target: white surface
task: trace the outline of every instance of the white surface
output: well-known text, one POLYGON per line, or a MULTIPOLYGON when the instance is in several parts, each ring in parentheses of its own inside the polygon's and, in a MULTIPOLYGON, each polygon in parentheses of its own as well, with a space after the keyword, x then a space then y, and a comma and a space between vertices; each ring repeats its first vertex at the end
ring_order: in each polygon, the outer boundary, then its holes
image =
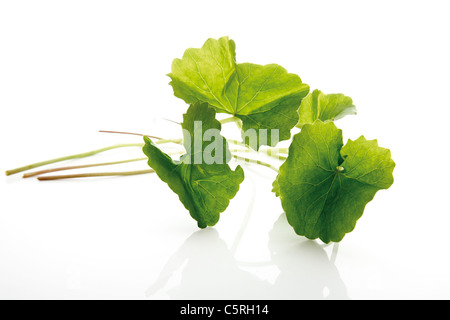
MULTIPOLYGON (((199 231, 175 195, 155 175, 41 183, 14 176, 0 178, 0 299, 85 299, 253 298, 450 299, 449 214, 449 95, 450 55, 448 1, 103 1, 0 1, 0 108, 1 170, 55 157, 89 150, 123 141, 140 142, 140 138, 96 133, 99 129, 130 131, 169 136, 180 136, 177 126, 158 118, 179 120, 187 106, 174 96, 168 83, 171 61, 190 47, 200 47, 207 38, 228 35, 237 42, 237 62, 278 63, 291 72, 299 74, 304 82, 327 93, 341 92, 352 97, 359 114, 336 122, 346 138, 377 138, 380 145, 390 149, 397 166, 394 172, 395 182, 391 189, 379 192, 367 207, 355 230, 338 245, 325 245, 296 236, 284 219, 279 201, 270 192, 274 174, 268 169, 246 168, 246 180, 216 227, 199 231)), ((112 151, 77 163, 119 159, 140 155, 138 149, 112 151)), ((116 168, 145 168, 145 162, 116 168)))

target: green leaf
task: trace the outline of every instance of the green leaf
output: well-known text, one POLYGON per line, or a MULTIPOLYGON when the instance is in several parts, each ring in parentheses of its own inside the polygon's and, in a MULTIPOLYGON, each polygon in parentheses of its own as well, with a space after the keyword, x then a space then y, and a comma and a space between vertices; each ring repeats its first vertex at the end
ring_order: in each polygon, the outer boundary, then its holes
POLYGON ((225 139, 218 134, 211 136, 211 142, 203 141, 209 129, 217 130, 212 132, 220 132, 221 125, 215 118, 215 111, 206 104, 198 102, 190 106, 183 119, 184 144, 187 152, 178 161, 174 161, 157 147, 148 137, 144 137, 145 145, 143 150, 149 159, 148 164, 155 171, 162 181, 166 182, 171 189, 178 195, 180 200, 193 218, 197 221, 200 228, 214 225, 218 222, 221 212, 225 211, 231 199, 235 196, 244 177, 243 169, 239 166, 233 171, 227 163, 231 157, 225 139), (197 164, 199 154, 205 158, 197 164), (206 163, 207 158, 214 163, 206 163), (201 140, 196 139, 201 136, 201 140))
POLYGON ((219 39, 208 39, 201 48, 191 48, 186 50, 182 59, 175 59, 172 64, 172 71, 169 75, 175 95, 188 103, 193 103, 199 100, 207 102, 218 112, 231 114, 242 120, 243 140, 256 150, 262 145, 274 146, 280 141, 290 139, 290 131, 298 122, 298 109, 302 99, 309 93, 309 86, 303 83, 298 75, 289 73, 283 68, 277 64, 260 65, 249 63, 236 64, 235 59, 235 43, 226 36, 219 39), (272 135, 272 129, 278 130, 277 137, 272 135))
POLYGON ((299 120, 297 127, 301 128, 304 124, 311 124, 316 120, 320 120, 324 122, 337 120, 342 118, 347 115, 352 115, 356 114, 356 109, 351 98, 341 94, 325 94, 319 90, 316 89, 305 98, 302 101, 299 110, 299 120))
POLYGON ((208 39, 200 49, 196 48, 189 48, 184 53, 182 59, 173 59, 171 72, 168 76, 172 79, 171 83, 175 95, 188 103, 194 103, 200 100, 208 103, 215 108, 217 112, 221 112, 232 113, 233 109, 231 102, 224 96, 224 89, 230 78, 235 72, 235 43, 227 37, 223 37, 217 40, 213 39, 208 39))
POLYGON ((389 150, 379 147, 376 140, 367 140, 362 136, 355 141, 349 140, 343 148, 342 131, 336 128, 333 122, 324 123, 318 120, 311 124, 304 125, 301 132, 294 136, 287 159, 281 167, 277 180, 281 202, 289 222, 297 233, 311 239, 319 238, 326 243, 332 241, 336 242, 341 241, 345 234, 353 230, 357 221, 362 215, 366 204, 371 201, 378 190, 389 188, 393 182, 393 177, 392 173, 395 166, 389 150))

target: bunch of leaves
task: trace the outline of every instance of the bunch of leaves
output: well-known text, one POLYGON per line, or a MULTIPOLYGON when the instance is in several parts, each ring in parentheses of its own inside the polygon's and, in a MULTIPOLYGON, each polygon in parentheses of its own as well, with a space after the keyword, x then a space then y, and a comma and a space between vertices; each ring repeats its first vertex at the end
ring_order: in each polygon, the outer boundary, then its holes
MULTIPOLYGON (((341 94, 326 94, 317 89, 308 94, 309 86, 303 83, 299 76, 288 72, 282 67, 276 64, 262 65, 247 63, 236 63, 235 43, 226 36, 217 40, 209 38, 201 48, 191 48, 186 50, 182 59, 174 59, 170 76, 174 94, 188 103, 203 101, 218 112, 230 114, 242 121, 241 127, 244 132, 249 129, 275 129, 280 131, 280 141, 289 139, 294 125, 302 130, 293 137, 286 160, 281 166, 277 177, 273 184, 273 192, 279 196, 289 222, 297 233, 312 239, 320 238, 324 242, 339 241, 349 232, 353 230, 357 221, 361 216, 367 203, 372 200, 377 190, 389 188, 393 181, 392 173, 395 165, 391 158, 389 150, 379 147, 376 140, 367 140, 362 136, 354 141, 350 140, 343 146, 342 131, 337 128, 333 122, 347 115, 357 114, 351 98, 341 94)), ((258 149, 262 139, 258 135, 258 149)), ((276 146, 267 141, 269 146, 276 146)))
POLYGON ((236 63, 236 44, 226 36, 219 39, 208 39, 201 48, 188 48, 180 59, 174 59, 169 75, 175 96, 183 100, 189 105, 183 117, 183 139, 168 140, 144 135, 144 144, 117 145, 80 154, 49 160, 7 171, 8 175, 64 160, 84 157, 119 147, 137 146, 142 148, 151 169, 129 172, 113 172, 79 175, 41 176, 45 173, 83 167, 113 164, 143 160, 141 158, 98 164, 59 168, 31 173, 24 176, 39 176, 39 180, 110 175, 128 175, 155 172, 178 197, 200 228, 215 225, 238 191, 244 177, 244 171, 240 165, 233 170, 229 167, 230 155, 238 160, 249 160, 229 148, 229 142, 252 150, 256 153, 274 154, 284 161, 279 168, 260 160, 252 162, 274 169, 278 173, 273 184, 273 192, 280 200, 289 222, 297 234, 313 239, 320 238, 324 243, 341 241, 345 234, 353 230, 365 207, 374 197, 378 190, 389 188, 393 182, 393 170, 395 166, 389 150, 378 146, 377 140, 367 140, 362 136, 355 140, 350 140, 344 145, 342 133, 333 122, 347 115, 357 114, 351 98, 342 94, 326 94, 317 89, 311 92, 309 86, 303 83, 299 76, 276 64, 261 65, 250 63, 236 63), (198 122, 202 123, 201 135, 209 129, 221 130, 221 123, 234 122, 242 133, 242 141, 234 141, 221 135, 210 141, 204 141, 194 149, 191 144, 198 122), (159 148, 166 143, 175 143, 184 146, 181 157, 177 160, 159 148), (216 161, 195 163, 195 152, 212 152, 216 161), (288 150, 277 148, 278 141, 291 140, 288 150), (230 118, 220 121, 215 118, 217 113, 230 114, 230 118), (293 128, 301 131, 292 137, 293 128), (248 135, 249 130, 254 133, 253 137, 248 135), (271 135, 277 131, 277 138, 271 135))

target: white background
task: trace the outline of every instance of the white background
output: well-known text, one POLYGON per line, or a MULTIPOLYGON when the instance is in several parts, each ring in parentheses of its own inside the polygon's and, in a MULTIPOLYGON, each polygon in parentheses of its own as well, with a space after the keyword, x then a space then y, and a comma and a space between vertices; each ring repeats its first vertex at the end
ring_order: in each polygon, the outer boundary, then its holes
MULTIPOLYGON (((0 167, 2 171, 37 161, 98 148, 121 142, 141 142, 140 137, 98 133, 98 129, 129 131, 172 137, 180 136, 179 126, 161 119, 180 120, 187 105, 173 96, 168 77, 172 60, 181 56, 187 47, 200 47, 207 38, 227 35, 236 41, 237 62, 276 63, 301 76, 304 82, 327 93, 341 92, 352 97, 359 113, 335 123, 344 131, 344 139, 355 139, 362 135, 390 149, 397 165, 394 171, 395 183, 389 190, 378 192, 353 231, 337 246, 297 237, 285 220, 279 200, 270 193, 275 172, 246 165, 246 180, 215 228, 199 230, 173 192, 154 175, 45 182, 13 176, 0 178, 0 299, 169 299, 173 298, 370 299, 450 299, 449 212, 449 140, 450 8, 447 1, 91 1, 0 1, 0 167)), ((88 163, 142 156, 138 148, 128 148, 69 163, 88 163)), ((146 168, 145 162, 91 171, 116 171, 146 168)))

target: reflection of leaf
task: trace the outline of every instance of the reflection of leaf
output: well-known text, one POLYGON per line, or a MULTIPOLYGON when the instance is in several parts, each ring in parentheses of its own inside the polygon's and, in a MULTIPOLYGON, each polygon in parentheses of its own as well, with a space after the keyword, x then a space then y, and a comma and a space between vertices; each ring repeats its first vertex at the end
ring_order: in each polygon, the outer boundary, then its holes
POLYGON ((319 238, 326 243, 333 241, 341 241, 345 234, 353 230, 357 221, 361 216, 367 203, 372 200, 377 190, 389 188, 393 182, 392 174, 395 164, 391 158, 390 150, 379 147, 376 140, 367 140, 362 136, 355 141, 349 140, 343 148, 342 131, 336 128, 333 122, 324 123, 318 120, 311 124, 304 125, 301 132, 295 135, 289 150, 289 155, 285 163, 281 166, 277 180, 281 202, 289 222, 294 228, 297 234, 306 236, 311 239, 319 238))
POLYGON ((296 126, 300 128, 305 124, 312 124, 315 120, 328 121, 332 121, 340 119, 347 115, 352 115, 356 114, 356 109, 351 98, 341 94, 325 94, 319 90, 316 89, 305 98, 302 101, 299 111, 299 122, 296 126))
POLYGON ((289 73, 283 68, 277 64, 261 65, 248 63, 236 64, 235 59, 235 43, 227 37, 223 37, 217 40, 209 38, 201 48, 191 48, 186 50, 182 59, 175 59, 172 64, 172 71, 169 75, 175 95, 188 103, 193 103, 199 100, 207 102, 218 112, 231 114, 242 120, 244 131, 255 128, 256 134, 256 141, 252 148, 258 149, 260 145, 275 145, 280 140, 290 139, 290 131, 298 122, 298 110, 301 101, 309 91, 309 86, 303 83, 297 75, 289 73), (279 137, 272 142, 271 129, 279 129, 279 137))
MULTIPOLYGON (((244 177, 243 169, 239 165, 233 172, 227 163, 229 159, 229 152, 224 138, 221 136, 209 143, 202 142, 200 152, 204 153, 207 148, 214 150, 217 163, 208 164, 204 162, 198 164, 194 162, 196 146, 185 144, 187 153, 181 157, 181 161, 175 162, 166 154, 157 148, 148 137, 144 137, 145 143, 143 150, 149 159, 148 164, 157 174, 178 196, 180 200, 201 228, 214 225, 218 222, 220 215, 227 207, 230 200, 235 196, 244 177), (216 158, 222 154, 221 159, 216 158), (225 149, 225 152, 218 152, 225 149)), ((209 129, 216 129, 220 131, 221 125, 215 118, 215 111, 205 103, 196 103, 191 105, 185 115, 182 127, 194 138, 194 130, 195 122, 201 123, 202 136, 209 129)))

